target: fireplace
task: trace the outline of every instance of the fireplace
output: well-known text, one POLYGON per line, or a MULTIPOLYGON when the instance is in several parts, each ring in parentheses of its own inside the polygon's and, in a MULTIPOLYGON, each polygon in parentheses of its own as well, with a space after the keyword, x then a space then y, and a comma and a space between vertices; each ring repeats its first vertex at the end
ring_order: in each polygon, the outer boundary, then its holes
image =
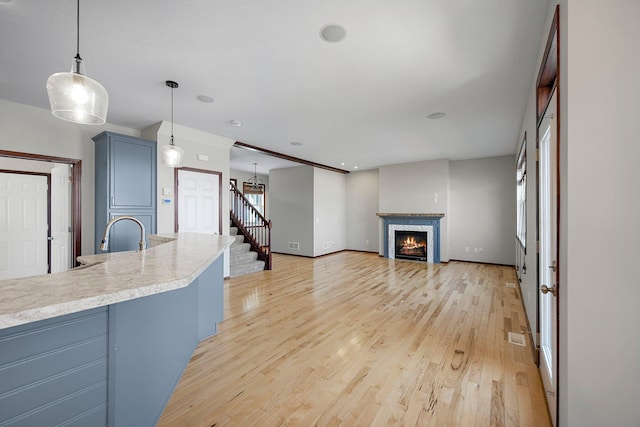
POLYGON ((427 262, 427 231, 417 231, 395 230, 395 259, 402 259, 422 261, 427 262))
POLYGON ((382 220, 384 257, 393 259, 398 258, 420 260, 429 263, 440 263, 440 221, 445 214, 437 213, 376 213, 382 220), (408 245, 400 246, 400 242, 396 243, 397 233, 401 233, 398 238, 401 242, 409 235, 413 236, 408 245))

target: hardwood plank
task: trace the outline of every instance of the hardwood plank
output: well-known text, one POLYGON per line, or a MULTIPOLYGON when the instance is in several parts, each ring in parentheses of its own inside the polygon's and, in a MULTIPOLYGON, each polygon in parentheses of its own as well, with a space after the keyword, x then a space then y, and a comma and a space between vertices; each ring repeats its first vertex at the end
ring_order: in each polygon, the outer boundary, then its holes
POLYGON ((516 281, 513 268, 460 262, 433 265, 385 259, 368 253, 344 252, 313 259, 274 254, 275 269, 225 281, 225 317, 217 335, 202 342, 196 350, 160 420, 158 426, 286 425, 299 426, 409 425, 424 426, 550 425, 540 379, 528 348, 507 343, 507 332, 523 332, 524 313, 518 293, 505 287, 505 281, 516 281))

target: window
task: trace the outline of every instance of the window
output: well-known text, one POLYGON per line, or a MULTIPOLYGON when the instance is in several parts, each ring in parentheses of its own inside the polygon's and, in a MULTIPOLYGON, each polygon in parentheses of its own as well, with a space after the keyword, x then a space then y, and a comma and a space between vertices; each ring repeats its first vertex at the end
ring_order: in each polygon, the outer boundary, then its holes
POLYGON ((517 180, 517 237, 523 249, 526 253, 526 131, 524 137, 519 153, 516 166, 517 172, 516 176, 517 180))
POLYGON ((259 213, 265 216, 265 188, 264 184, 260 184, 256 185, 247 182, 243 182, 243 193, 245 197, 253 206, 259 213))

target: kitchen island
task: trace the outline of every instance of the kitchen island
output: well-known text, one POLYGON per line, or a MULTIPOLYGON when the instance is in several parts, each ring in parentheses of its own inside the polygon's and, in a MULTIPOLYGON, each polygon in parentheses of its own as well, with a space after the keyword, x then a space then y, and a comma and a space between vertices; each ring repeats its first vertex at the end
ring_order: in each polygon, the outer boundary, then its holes
POLYGON ((83 266, 63 273, 0 281, 0 426, 65 425, 153 426, 199 341, 215 333, 223 315, 223 252, 233 241, 233 237, 186 233, 149 236, 151 248, 140 252, 121 252, 78 257, 83 266))

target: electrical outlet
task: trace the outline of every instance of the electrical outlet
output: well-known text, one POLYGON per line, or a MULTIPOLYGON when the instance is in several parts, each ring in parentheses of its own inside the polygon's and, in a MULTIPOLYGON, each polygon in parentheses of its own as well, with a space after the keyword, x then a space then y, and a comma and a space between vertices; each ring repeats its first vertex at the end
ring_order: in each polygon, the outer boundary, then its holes
POLYGON ((468 253, 470 249, 467 245, 465 248, 465 252, 467 252, 468 253))
POLYGON ((474 253, 478 253, 478 248, 474 248, 474 253))
POLYGON ((481 247, 477 249, 479 250, 478 251, 481 253, 483 253, 483 248, 481 247))

